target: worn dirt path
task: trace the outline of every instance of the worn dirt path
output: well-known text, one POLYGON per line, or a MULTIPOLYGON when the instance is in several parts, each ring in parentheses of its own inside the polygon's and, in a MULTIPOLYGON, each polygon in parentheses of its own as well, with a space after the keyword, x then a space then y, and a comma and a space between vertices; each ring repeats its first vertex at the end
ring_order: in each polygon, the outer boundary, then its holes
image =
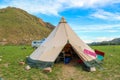
POLYGON ((78 80, 83 78, 82 74, 81 76, 80 74, 81 74, 79 70, 75 67, 76 63, 74 62, 72 62, 68 64, 62 64, 62 73, 60 78, 58 79, 61 80, 78 80))

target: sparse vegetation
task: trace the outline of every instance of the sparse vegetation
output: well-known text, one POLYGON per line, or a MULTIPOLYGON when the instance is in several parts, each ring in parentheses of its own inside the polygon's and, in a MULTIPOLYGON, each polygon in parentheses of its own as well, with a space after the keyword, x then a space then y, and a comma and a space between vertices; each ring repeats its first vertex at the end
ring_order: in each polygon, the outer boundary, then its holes
POLYGON ((6 7, 8 8, 0 9, 0 44, 13 44, 11 45, 16 44, 30 44, 32 40, 39 39, 41 39, 48 36, 48 35, 52 30, 54 28, 50 28, 55 26, 49 24, 42 21, 42 19, 40 19, 30 14, 25 11, 22 10, 18 8, 10 7, 6 7))
POLYGON ((80 65, 76 65, 72 66, 64 65, 63 63, 55 64, 53 68, 52 67, 53 71, 50 73, 43 73, 42 70, 34 68, 33 68, 29 70, 28 71, 23 68, 28 64, 23 65, 19 65, 19 61, 26 61, 26 56, 28 56, 35 50, 29 46, 0 46, 0 60, 1 58, 0 65, 0 77, 1 77, 5 80, 82 80, 80 79, 85 80, 119 80, 120 78, 120 60, 119 55, 120 57, 120 46, 92 46, 92 48, 100 50, 105 52, 105 60, 104 58, 103 64, 104 70, 98 70, 95 72, 87 72, 82 69, 80 65))

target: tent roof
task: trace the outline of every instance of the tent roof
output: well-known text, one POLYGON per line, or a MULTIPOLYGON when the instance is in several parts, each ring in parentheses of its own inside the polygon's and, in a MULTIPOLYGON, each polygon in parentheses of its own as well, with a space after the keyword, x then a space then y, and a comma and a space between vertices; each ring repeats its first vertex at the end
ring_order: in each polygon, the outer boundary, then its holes
POLYGON ((54 62, 64 47, 67 43, 71 44, 71 45, 79 57, 84 61, 90 61, 96 58, 96 57, 91 56, 86 54, 84 54, 84 51, 85 49, 90 51, 93 52, 94 52, 91 48, 80 39, 70 27, 67 23, 65 19, 64 18, 63 16, 61 19, 61 20, 58 25, 51 33, 47 38, 44 43, 33 52, 30 56, 31 59, 34 60, 49 62, 54 62))

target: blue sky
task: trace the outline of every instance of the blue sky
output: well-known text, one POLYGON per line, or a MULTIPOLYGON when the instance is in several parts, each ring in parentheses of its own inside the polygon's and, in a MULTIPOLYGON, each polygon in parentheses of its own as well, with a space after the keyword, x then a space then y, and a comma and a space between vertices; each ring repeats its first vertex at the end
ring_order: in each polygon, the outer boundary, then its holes
POLYGON ((49 22, 57 26, 58 22, 63 15, 66 19, 68 23, 78 36, 87 43, 97 41, 111 40, 111 39, 120 37, 120 0, 0 0, 0 8, 4 8, 9 6, 14 7, 20 8, 38 17, 43 19, 44 21, 49 22))

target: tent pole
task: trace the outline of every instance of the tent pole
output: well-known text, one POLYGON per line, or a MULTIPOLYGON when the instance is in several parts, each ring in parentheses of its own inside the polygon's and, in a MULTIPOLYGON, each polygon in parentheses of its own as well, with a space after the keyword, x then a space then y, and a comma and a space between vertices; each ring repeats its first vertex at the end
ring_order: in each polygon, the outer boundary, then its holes
POLYGON ((63 53, 64 59, 64 65, 65 63, 65 53, 63 53))

